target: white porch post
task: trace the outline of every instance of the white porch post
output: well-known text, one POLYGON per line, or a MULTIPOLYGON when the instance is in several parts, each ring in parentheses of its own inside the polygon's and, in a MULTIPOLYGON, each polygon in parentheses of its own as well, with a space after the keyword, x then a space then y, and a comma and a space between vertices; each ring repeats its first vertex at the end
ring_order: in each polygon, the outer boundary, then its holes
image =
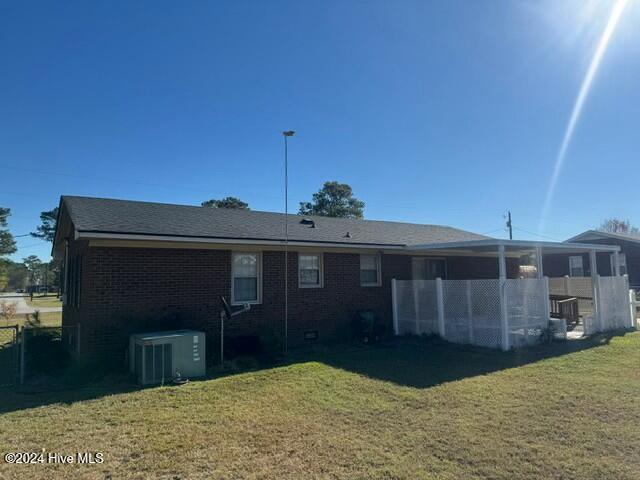
POLYGON ((636 292, 633 290, 629 290, 629 302, 630 310, 631 324, 631 328, 640 329, 640 324, 636 324, 636 320, 637 308, 640 304, 636 299, 636 292))
POLYGON ((537 278, 541 280, 544 276, 543 269, 542 252, 542 248, 540 247, 536 247, 536 258, 537 278))
POLYGON ((467 307, 468 325, 468 329, 469 343, 474 345, 475 341, 474 335, 473 316, 473 309, 471 284, 471 280, 466 280, 466 297, 467 307))
POLYGON ((499 277, 501 281, 502 281, 506 280, 507 276, 506 271, 506 261, 505 246, 503 245, 499 245, 499 251, 498 249, 499 257, 499 277))
POLYGON ((590 263, 592 286, 593 308, 594 312, 594 316, 595 322, 599 331, 603 330, 602 320, 600 312, 600 301, 599 278, 597 270, 597 256, 595 250, 590 250, 589 254, 590 256, 590 263))
POLYGON ((544 277, 544 286, 543 284, 544 292, 544 296, 546 315, 546 321, 548 325, 551 318, 551 307, 550 296, 549 277, 544 277))
POLYGON ((440 337, 445 338, 446 331, 445 328, 444 306, 443 289, 442 280, 439 276, 436 280, 437 306, 438 324, 438 332, 440 337))
POLYGON ((635 293, 632 289, 631 291, 627 274, 623 275, 624 281, 625 301, 629 303, 627 303, 628 309, 630 313, 630 321, 628 324, 629 328, 635 328, 635 308, 634 303, 632 297, 635 293))
POLYGON ((537 270, 537 279, 544 279, 543 287, 544 291, 544 298, 546 314, 546 319, 547 325, 550 318, 551 308, 550 301, 549 278, 544 276, 543 265, 542 250, 541 246, 536 248, 537 270))
POLYGON ((501 346, 503 351, 508 351, 510 347, 508 325, 507 311, 506 294, 505 290, 507 277, 506 268, 506 262, 505 245, 499 245, 498 253, 499 267, 499 286, 500 308, 501 340, 501 346))

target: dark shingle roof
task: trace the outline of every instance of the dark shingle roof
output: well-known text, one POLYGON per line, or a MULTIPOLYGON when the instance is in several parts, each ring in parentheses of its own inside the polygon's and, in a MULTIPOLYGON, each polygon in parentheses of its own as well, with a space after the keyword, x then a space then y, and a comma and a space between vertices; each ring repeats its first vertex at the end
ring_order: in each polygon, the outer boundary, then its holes
POLYGON ((600 238, 601 239, 608 239, 608 238, 640 243, 640 234, 634 233, 618 233, 604 232, 596 230, 589 230, 564 241, 571 243, 581 241, 586 241, 600 238))
MULTIPOLYGON (((95 232, 119 234, 131 234, 253 240, 284 240, 284 214, 278 213, 215 208, 72 196, 63 196, 62 200, 78 232, 95 232)), ((289 241, 398 246, 484 239, 488 237, 445 226, 322 217, 304 217, 297 215, 288 215, 289 241), (301 223, 302 218, 311 218, 315 223, 316 229, 301 223)))

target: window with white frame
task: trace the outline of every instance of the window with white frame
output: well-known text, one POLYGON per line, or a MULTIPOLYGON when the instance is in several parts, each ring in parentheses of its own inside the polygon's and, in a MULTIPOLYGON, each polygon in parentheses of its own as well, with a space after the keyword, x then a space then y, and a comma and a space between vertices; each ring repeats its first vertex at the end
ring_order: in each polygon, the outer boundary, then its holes
POLYGON ((584 277, 583 257, 581 256, 569 256, 569 275, 572 277, 584 277))
POLYGON ((246 304, 244 303, 255 304, 260 303, 261 299, 261 256, 258 252, 250 253, 244 253, 234 252, 232 256, 232 290, 231 295, 232 303, 237 304, 246 304))
POLYGON ((360 257, 360 278, 362 286, 381 286, 381 279, 380 256, 375 254, 362 254, 360 257))
MULTIPOLYGON (((618 253, 618 258, 620 269, 620 275, 624 275, 627 274, 627 268, 626 255, 623 253, 618 253)), ((611 264, 611 271, 612 275, 615 275, 615 254, 611 254, 610 262, 611 264)))
POLYGON ((318 288, 323 286, 323 269, 322 254, 303 253, 299 253, 298 258, 299 288, 318 288))

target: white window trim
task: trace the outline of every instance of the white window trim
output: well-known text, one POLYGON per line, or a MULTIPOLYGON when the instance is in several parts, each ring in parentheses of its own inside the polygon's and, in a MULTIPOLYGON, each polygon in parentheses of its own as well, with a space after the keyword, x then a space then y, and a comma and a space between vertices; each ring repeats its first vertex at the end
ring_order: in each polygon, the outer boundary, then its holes
MULTIPOLYGON (((620 272, 622 276, 628 273, 627 266, 626 258, 626 254, 622 252, 618 253, 619 258, 620 272)), ((615 277, 615 254, 610 254, 611 275, 615 277)))
POLYGON ((573 256, 569 256, 568 263, 569 261, 569 276, 572 277, 585 277, 584 261, 583 257, 580 255, 575 255, 573 256), (571 271, 575 268, 577 269, 578 267, 572 267, 572 266, 571 262, 573 258, 579 258, 581 263, 581 267, 580 268, 582 271, 582 275, 573 275, 571 271))
POLYGON ((324 288, 324 258, 323 253, 317 252, 298 252, 298 287, 306 289, 311 288, 324 288), (319 265, 319 284, 303 284, 301 280, 301 273, 302 269, 300 267, 300 256, 317 256, 319 265))
POLYGON ((361 260, 363 256, 376 256, 377 272, 378 272, 377 279, 376 283, 370 282, 372 283, 363 283, 361 280, 360 285, 363 287, 380 287, 382 284, 382 277, 381 258, 381 254, 360 254, 359 261, 360 259, 359 270, 359 275, 362 269, 361 266, 362 265, 361 260))
POLYGON ((262 261, 262 253, 258 251, 250 252, 252 251, 232 251, 231 260, 231 305, 242 305, 246 304, 255 305, 262 304, 262 274, 263 270, 262 261), (257 261, 257 300, 251 301, 243 301, 239 302, 235 300, 234 283, 235 274, 234 259, 235 255, 256 255, 257 261))

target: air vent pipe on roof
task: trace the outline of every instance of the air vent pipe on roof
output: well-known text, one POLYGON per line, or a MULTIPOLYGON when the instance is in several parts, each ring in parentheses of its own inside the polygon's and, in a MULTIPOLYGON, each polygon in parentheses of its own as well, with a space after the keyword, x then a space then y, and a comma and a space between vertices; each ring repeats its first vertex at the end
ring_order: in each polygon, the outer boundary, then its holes
POLYGON ((309 218, 304 218, 300 220, 300 224, 305 225, 309 225, 309 228, 316 228, 315 221, 309 218))

